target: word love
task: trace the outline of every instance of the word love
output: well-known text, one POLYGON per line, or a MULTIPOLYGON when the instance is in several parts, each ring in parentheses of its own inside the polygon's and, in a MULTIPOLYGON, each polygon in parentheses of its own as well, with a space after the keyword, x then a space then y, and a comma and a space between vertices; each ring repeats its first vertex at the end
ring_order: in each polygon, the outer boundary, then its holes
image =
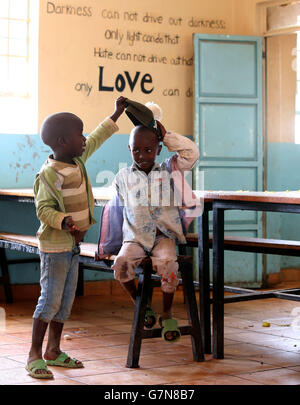
POLYGON ((148 72, 141 77, 141 72, 137 71, 133 76, 127 71, 120 73, 116 76, 114 81, 114 85, 108 85, 104 85, 104 67, 99 65, 99 85, 98 90, 101 91, 112 92, 115 90, 119 92, 122 92, 129 87, 132 93, 138 84, 139 84, 141 92, 145 94, 150 94, 154 89, 154 87, 150 87, 153 81, 151 76, 148 72))

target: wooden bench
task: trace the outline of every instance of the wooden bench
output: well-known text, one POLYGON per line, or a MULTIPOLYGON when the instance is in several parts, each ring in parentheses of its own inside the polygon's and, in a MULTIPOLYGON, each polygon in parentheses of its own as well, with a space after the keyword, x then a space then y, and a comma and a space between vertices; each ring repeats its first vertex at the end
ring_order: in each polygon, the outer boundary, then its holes
MULTIPOLYGON (((259 238, 236 236, 224 236, 224 250, 247 252, 256 253, 282 255, 286 255, 300 257, 300 241, 259 238)), ((236 302, 257 299, 276 297, 279 298, 300 301, 300 289, 284 289, 268 291, 256 291, 252 289, 248 289, 224 285, 224 291, 236 293, 233 296, 224 296, 224 302, 236 302)), ((198 233, 189 233, 187 236, 187 246, 198 247, 198 233)), ((211 234, 209 240, 209 247, 212 248, 213 242, 211 234)), ((212 288, 212 284, 210 284, 210 288, 212 288)))
MULTIPOLYGON (((300 257, 300 241, 286 240, 269 239, 248 237, 238 236, 224 236, 224 250, 239 251, 257 253, 272 254, 283 255, 296 256, 300 257)), ((187 239, 188 245, 194 247, 198 247, 198 234, 194 233, 187 234, 187 239)), ((210 234, 209 243, 209 247, 212 248, 212 237, 210 234)))
MULTIPOLYGON (((8 268, 8 265, 13 264, 18 264, 34 262, 39 262, 39 257, 34 257, 25 259, 7 260, 5 250, 8 249, 37 255, 39 254, 38 243, 38 239, 34 236, 17 234, 4 232, 0 232, 0 265, 2 272, 2 277, 0 277, 0 285, 2 284, 4 288, 6 303, 12 303, 13 301, 8 268)), ((81 248, 79 268, 79 279, 76 293, 79 295, 83 295, 83 268, 111 272, 110 263, 114 258, 112 255, 108 261, 95 262, 94 259, 96 248, 96 244, 90 243, 82 243, 81 248)))
MULTIPOLYGON (((224 250, 271 254, 296 256, 300 257, 300 241, 293 241, 257 238, 246 237, 224 236, 224 250)), ((93 243, 82 243, 81 248, 78 285, 76 295, 83 295, 84 281, 84 269, 108 272, 112 272, 110 265, 115 256, 111 256, 106 260, 95 262, 94 258, 97 245, 93 243)), ((234 302, 243 301, 249 299, 276 297, 293 300, 300 300, 299 289, 293 289, 275 290, 267 292, 260 292, 248 289, 224 285, 224 291, 236 293, 232 296, 225 296, 224 302, 234 302), (242 296, 237 296, 237 294, 242 294, 242 296)), ((0 247, 6 244, 9 249, 15 249, 29 253, 33 253, 38 254, 38 242, 36 237, 32 236, 0 232, 0 247)), ((10 287, 9 276, 7 264, 13 264, 38 261, 40 259, 27 259, 6 261, 6 258, 3 259, 5 252, 0 248, 0 262, 2 269, 2 276, 0 279, 0 284, 4 284, 5 293, 7 302, 12 302, 12 295, 10 287)), ((186 237, 187 243, 186 247, 198 247, 198 234, 194 233, 188 233, 186 237)), ((183 255, 185 254, 185 246, 183 245, 180 250, 183 255)), ((209 242, 209 247, 212 248, 212 238, 210 235, 209 242)), ((200 282, 194 281, 194 285, 198 287, 200 282)), ((212 283, 209 287, 212 288, 212 283)))
MULTIPOLYGON (((159 285, 160 277, 153 273, 152 266, 152 262, 150 258, 145 258, 135 271, 138 277, 138 290, 132 324, 131 333, 126 366, 132 368, 140 367, 138 366, 142 340, 144 339, 161 337, 161 328, 144 329, 144 320, 147 303, 151 302, 153 288, 159 285)), ((193 260, 191 256, 179 255, 178 260, 181 279, 189 324, 184 326, 178 326, 182 335, 191 335, 193 357, 196 362, 204 360, 204 355, 200 324, 198 313, 193 280, 193 260)), ((19 263, 39 261, 39 258, 34 258, 15 260, 7 260, 5 250, 8 249, 31 253, 36 255, 39 253, 37 237, 3 232, 0 232, 0 265, 2 272, 2 276, 0 282, 4 286, 6 302, 11 303, 13 300, 9 276, 8 265, 14 263, 19 263)), ((92 243, 81 243, 80 247, 79 266, 80 273, 77 294, 83 293, 83 269, 112 272, 111 265, 116 256, 109 256, 106 260, 94 261, 97 245, 92 243)))

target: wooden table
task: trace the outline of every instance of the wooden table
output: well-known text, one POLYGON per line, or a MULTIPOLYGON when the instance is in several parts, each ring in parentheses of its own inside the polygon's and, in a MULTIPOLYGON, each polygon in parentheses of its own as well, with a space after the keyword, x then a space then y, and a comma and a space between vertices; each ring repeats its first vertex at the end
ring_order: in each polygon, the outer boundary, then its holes
MULTIPOLYGON (((263 211, 289 213, 300 213, 300 192, 242 192, 213 192, 209 194, 213 201, 212 205, 213 215, 213 356, 216 358, 224 358, 224 212, 230 210, 240 210, 263 211)), ((295 301, 300 299, 300 295, 294 295, 295 301)), ((278 295, 282 298, 286 299, 287 297, 278 295)), ((288 297, 290 300, 294 297, 288 297)))
MULTIPOLYGON (((0 200, 5 201, 30 202, 34 203, 34 194, 32 188, 25 188, 23 189, 0 189, 0 200)), ((111 187, 93 187, 93 193, 95 200, 95 206, 103 206, 111 197, 111 187)))

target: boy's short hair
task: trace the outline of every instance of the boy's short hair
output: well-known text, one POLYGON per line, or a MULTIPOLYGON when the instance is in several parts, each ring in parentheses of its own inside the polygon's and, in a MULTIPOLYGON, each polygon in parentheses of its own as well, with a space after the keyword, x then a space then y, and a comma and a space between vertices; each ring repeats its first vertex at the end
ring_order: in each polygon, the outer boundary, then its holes
POLYGON ((135 135, 140 132, 145 131, 149 131, 149 133, 155 135, 156 139, 157 139, 157 143, 159 144, 160 140, 158 136, 157 131, 155 131, 155 129, 147 127, 143 125, 136 125, 131 131, 129 137, 129 145, 133 144, 132 143, 132 140, 135 135))
POLYGON ((40 135, 43 142, 44 143, 52 148, 52 149, 56 147, 58 138, 61 137, 68 136, 72 130, 79 129, 83 129, 83 123, 81 119, 73 113, 67 112, 58 112, 60 113, 55 113, 47 117, 43 122, 41 128, 40 135))

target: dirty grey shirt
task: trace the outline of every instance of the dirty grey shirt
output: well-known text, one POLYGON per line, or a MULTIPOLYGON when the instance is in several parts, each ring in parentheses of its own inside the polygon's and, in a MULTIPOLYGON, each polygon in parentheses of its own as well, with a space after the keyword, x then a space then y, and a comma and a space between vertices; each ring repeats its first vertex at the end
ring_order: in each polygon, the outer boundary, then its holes
MULTIPOLYGON (((129 167, 121 169, 116 176, 113 183, 119 195, 121 204, 124 204, 123 218, 124 216, 123 229, 123 242, 136 242, 143 246, 146 251, 150 252, 154 245, 157 229, 158 229, 167 237, 174 240, 178 243, 186 243, 181 222, 179 208, 181 202, 177 201, 174 191, 170 174, 166 169, 164 163, 160 164, 155 163, 152 169, 148 175, 142 171, 138 170, 135 164, 129 167)), ((193 167, 199 156, 199 150, 192 140, 186 137, 175 133, 167 132, 164 137, 163 143, 167 147, 169 151, 177 151, 177 165, 181 171, 188 171, 193 167)))

